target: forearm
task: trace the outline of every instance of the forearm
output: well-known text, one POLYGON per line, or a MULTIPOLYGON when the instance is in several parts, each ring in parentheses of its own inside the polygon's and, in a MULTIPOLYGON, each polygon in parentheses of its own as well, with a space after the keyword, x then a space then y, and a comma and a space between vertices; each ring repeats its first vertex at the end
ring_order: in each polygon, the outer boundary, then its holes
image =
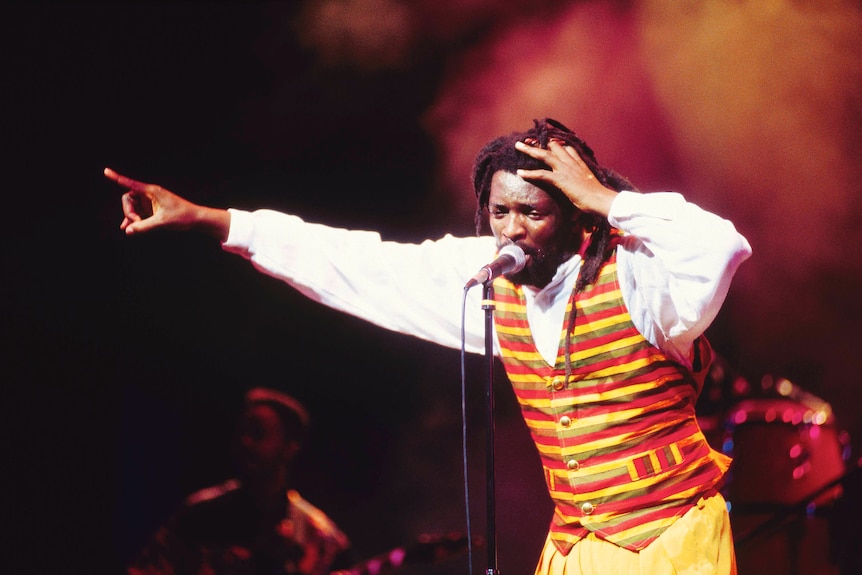
MULTIPOLYGON (((384 241, 376 232, 345 230, 305 222, 296 217, 268 210, 260 210, 253 213, 231 210, 231 228, 223 249, 248 258, 258 270, 282 280, 313 300, 393 331, 407 334, 450 347, 460 347, 460 317, 462 288, 467 279, 494 254, 494 244, 492 238, 456 238, 449 236, 415 245, 384 241)), ((469 352, 482 349, 482 324, 478 289, 468 294, 467 343, 469 352)))

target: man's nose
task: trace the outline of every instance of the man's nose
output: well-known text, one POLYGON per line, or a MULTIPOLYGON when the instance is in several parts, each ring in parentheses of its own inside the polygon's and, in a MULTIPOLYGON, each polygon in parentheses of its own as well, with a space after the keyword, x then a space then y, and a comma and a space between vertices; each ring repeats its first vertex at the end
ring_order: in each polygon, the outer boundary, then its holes
POLYGON ((516 241, 520 239, 523 239, 526 233, 526 228, 524 227, 523 214, 511 213, 507 215, 502 232, 505 237, 512 241, 516 241))

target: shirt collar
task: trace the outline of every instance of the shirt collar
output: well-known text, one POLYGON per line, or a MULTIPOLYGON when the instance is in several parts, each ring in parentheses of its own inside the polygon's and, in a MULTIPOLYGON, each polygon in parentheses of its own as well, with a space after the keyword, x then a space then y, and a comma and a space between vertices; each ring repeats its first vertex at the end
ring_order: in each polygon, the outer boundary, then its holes
POLYGON ((576 254, 558 266, 557 270, 553 278, 545 287, 538 289, 532 286, 523 285, 523 289, 526 297, 533 299, 535 304, 542 307, 550 306, 563 293, 567 299, 573 289, 577 277, 581 262, 581 256, 576 254))

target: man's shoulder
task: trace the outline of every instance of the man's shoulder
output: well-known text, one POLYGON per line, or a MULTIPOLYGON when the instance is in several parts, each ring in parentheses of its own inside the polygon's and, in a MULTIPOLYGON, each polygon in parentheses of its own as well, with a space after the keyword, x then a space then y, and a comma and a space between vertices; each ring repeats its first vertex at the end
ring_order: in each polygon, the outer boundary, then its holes
POLYGON ((343 548, 349 547, 349 539, 326 513, 306 500, 296 490, 290 490, 287 494, 287 498, 290 504, 291 516, 294 521, 301 521, 309 524, 313 526, 317 532, 337 542, 343 548))
POLYGON ((248 506, 239 482, 231 480, 195 492, 186 497, 169 521, 170 530, 174 531, 186 542, 198 542, 234 536, 248 527, 248 506))
POLYGON ((235 479, 230 479, 219 484, 204 488, 193 493, 187 496, 184 502, 185 506, 191 508, 203 505, 206 505, 225 500, 230 498, 238 493, 241 487, 241 483, 235 479))

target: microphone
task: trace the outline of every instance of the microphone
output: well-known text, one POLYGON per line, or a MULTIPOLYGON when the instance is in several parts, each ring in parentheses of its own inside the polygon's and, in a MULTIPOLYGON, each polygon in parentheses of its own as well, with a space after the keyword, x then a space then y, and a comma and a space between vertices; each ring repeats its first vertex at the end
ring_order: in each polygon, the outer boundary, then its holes
POLYGON ((499 252, 498 256, 490 263, 480 269, 465 285, 465 290, 474 286, 491 280, 494 278, 507 273, 517 272, 523 269, 526 263, 525 251, 513 243, 503 247, 499 252))

